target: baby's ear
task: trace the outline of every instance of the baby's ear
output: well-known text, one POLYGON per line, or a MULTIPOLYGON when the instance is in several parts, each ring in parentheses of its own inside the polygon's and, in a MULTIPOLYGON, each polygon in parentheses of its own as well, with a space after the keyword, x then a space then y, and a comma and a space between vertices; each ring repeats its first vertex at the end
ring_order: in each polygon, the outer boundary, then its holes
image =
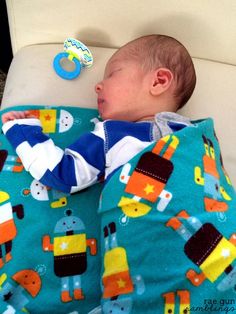
POLYGON ((153 96, 157 96, 168 90, 172 83, 173 79, 173 75, 171 71, 169 69, 165 68, 158 68, 157 70, 153 71, 152 79, 151 81, 150 92, 153 96))

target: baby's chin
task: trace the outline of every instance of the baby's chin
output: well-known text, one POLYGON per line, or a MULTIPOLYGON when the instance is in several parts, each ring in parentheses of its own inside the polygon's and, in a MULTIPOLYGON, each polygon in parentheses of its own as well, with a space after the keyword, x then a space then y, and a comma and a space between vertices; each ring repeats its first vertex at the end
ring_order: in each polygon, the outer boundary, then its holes
POLYGON ((104 110, 99 110, 99 115, 103 121, 108 120, 126 121, 132 121, 132 120, 129 114, 127 112, 127 114, 116 112, 109 111, 109 112, 103 109, 104 110))
POLYGON ((104 118, 103 112, 100 110, 98 110, 99 114, 99 116, 102 120, 106 120, 104 118))
POLYGON ((110 115, 107 111, 106 113, 105 110, 99 110, 99 115, 102 120, 110 120, 110 119, 114 120, 116 119, 110 112, 110 115))

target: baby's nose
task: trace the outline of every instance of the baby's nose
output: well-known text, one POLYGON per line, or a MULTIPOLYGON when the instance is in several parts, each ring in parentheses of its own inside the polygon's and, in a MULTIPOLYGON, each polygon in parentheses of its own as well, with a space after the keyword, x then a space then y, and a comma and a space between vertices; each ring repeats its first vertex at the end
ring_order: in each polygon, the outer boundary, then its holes
POLYGON ((102 83, 100 82, 96 84, 95 87, 95 92, 98 93, 102 90, 102 83))

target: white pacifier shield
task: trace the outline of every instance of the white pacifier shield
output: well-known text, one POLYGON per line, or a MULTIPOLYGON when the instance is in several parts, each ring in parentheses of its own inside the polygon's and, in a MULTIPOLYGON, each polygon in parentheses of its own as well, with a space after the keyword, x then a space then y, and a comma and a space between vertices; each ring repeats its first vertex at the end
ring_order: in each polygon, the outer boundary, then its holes
POLYGON ((93 57, 91 52, 87 46, 78 40, 77 40, 73 38, 67 38, 64 43, 64 50, 75 57, 81 62, 82 66, 87 67, 91 67, 93 63, 93 57))

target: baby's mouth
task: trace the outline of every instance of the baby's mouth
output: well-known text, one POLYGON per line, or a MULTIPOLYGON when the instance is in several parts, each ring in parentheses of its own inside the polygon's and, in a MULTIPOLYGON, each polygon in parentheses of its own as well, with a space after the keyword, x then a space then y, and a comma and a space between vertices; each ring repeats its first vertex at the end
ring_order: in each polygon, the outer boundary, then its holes
POLYGON ((98 106, 99 106, 103 105, 104 101, 104 99, 100 98, 98 98, 97 101, 98 106))
POLYGON ((100 98, 98 98, 97 101, 98 110, 100 114, 102 113, 105 101, 104 99, 100 98))

